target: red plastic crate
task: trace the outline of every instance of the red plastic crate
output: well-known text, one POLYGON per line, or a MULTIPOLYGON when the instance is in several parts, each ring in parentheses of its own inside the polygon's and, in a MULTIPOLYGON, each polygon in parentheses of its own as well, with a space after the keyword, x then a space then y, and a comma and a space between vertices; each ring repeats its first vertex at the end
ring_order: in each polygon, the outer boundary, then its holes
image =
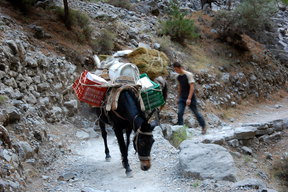
POLYGON ((87 77, 87 75, 88 71, 86 69, 81 75, 74 83, 72 87, 76 95, 79 100, 94 106, 99 107, 102 105, 105 95, 106 95, 107 87, 97 87, 97 85, 101 85, 101 83, 89 80, 87 77))

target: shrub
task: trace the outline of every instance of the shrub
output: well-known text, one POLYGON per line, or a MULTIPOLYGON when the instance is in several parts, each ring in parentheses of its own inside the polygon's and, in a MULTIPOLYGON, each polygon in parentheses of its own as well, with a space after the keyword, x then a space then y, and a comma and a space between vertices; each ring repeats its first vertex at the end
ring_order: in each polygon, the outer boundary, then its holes
POLYGON ((114 40, 116 37, 116 35, 114 33, 107 29, 102 29, 99 36, 97 40, 92 41, 91 46, 93 50, 97 53, 106 54, 110 54, 111 52, 114 48, 114 40))
POLYGON ((162 22, 160 22, 161 24, 161 29, 160 34, 163 35, 167 35, 171 37, 171 40, 181 43, 183 43, 185 39, 192 39, 198 37, 197 30, 194 24, 194 21, 190 19, 186 19, 185 16, 188 14, 185 12, 181 12, 177 3, 171 2, 168 9, 169 9, 169 17, 166 21, 162 22))
POLYGON ((274 1, 270 0, 256 0, 258 1, 252 0, 246 0, 237 7, 236 12, 240 17, 238 23, 239 21, 239 27, 240 25, 243 29, 248 30, 252 32, 258 32, 259 30, 263 30, 267 27, 271 26, 272 24, 271 17, 275 14, 277 10, 274 1))
POLYGON ((31 8, 34 4, 37 1, 35 0, 10 0, 9 2, 17 9, 18 9, 24 14, 28 14, 31 8))
MULTIPOLYGON (((69 17, 68 19, 71 24, 71 26, 81 26, 79 27, 83 28, 90 24, 89 17, 87 14, 77 10, 69 9, 69 17)), ((60 19, 64 21, 64 8, 60 7, 56 7, 56 13, 60 19)))
POLYGON ((271 17, 276 13, 276 8, 275 4, 273 0, 246 0, 238 6, 235 10, 230 12, 228 11, 219 11, 213 21, 213 26, 218 29, 220 35, 225 37, 228 36, 233 36, 237 33, 239 35, 245 33, 254 37, 258 35, 265 30, 273 28, 271 17))
POLYGON ((131 9, 131 5, 130 0, 108 0, 107 3, 112 5, 116 7, 119 7, 129 10, 131 9))
POLYGON ((0 95, 0 105, 5 103, 5 102, 7 99, 7 97, 3 95, 0 95))
POLYGON ((174 147, 178 148, 181 143, 182 142, 187 139, 188 135, 187 137, 187 126, 184 126, 182 127, 176 131, 174 132, 173 133, 171 137, 170 141, 174 147))
POLYGON ((280 181, 282 181, 285 186, 288 187, 288 157, 287 153, 284 157, 276 161, 273 165, 273 170, 274 176, 278 177, 280 181))
MULTIPOLYGON (((89 17, 87 14, 77 10, 69 9, 69 16, 68 20, 69 24, 73 27, 78 28, 79 32, 78 31, 77 37, 79 42, 83 42, 86 40, 90 40, 92 29, 93 28, 89 27, 90 21, 89 17)), ((60 7, 56 7, 56 13, 60 19, 64 22, 64 8, 60 7)))

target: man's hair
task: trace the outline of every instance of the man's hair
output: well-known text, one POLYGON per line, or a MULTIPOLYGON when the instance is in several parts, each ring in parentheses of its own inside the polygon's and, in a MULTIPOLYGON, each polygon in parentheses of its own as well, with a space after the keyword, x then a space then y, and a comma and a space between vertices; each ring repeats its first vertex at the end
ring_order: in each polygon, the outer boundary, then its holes
POLYGON ((183 66, 178 62, 174 62, 172 66, 174 67, 181 68, 183 66))

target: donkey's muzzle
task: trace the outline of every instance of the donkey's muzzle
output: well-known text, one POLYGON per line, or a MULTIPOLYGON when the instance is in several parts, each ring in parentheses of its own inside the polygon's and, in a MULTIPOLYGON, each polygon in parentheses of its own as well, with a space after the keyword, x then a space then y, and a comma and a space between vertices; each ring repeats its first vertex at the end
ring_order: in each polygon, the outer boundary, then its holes
POLYGON ((150 169, 151 165, 151 164, 150 160, 140 160, 141 168, 143 171, 146 171, 150 169))

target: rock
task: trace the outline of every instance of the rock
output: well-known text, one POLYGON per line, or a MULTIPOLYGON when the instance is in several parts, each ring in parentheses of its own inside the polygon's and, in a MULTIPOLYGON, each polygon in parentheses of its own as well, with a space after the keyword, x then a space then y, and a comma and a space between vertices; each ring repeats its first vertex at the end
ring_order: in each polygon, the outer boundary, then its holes
POLYGON ((10 52, 14 55, 16 55, 18 52, 18 48, 16 42, 13 40, 7 40, 4 42, 8 45, 12 52, 10 52))
POLYGON ((219 117, 218 118, 215 114, 209 113, 207 115, 207 122, 211 125, 215 127, 217 127, 223 124, 219 117))
POLYGON ((143 47, 147 49, 151 49, 151 48, 148 44, 141 42, 139 42, 138 47, 143 47))
POLYGON ((211 143, 221 145, 223 145, 225 141, 225 136, 223 135, 207 135, 206 137, 205 135, 205 139, 201 142, 204 143, 211 143))
POLYGON ((235 148, 239 146, 239 141, 237 139, 233 139, 227 142, 230 146, 231 146, 235 148))
POLYGON ((4 149, 1 149, 0 147, 0 158, 1 158, 7 161, 7 162, 11 161, 12 157, 12 156, 8 150, 4 149))
POLYGON ((72 179, 74 179, 78 176, 76 175, 78 174, 70 172, 68 173, 64 173, 63 175, 59 176, 57 180, 60 181, 68 181, 72 179))
POLYGON ((212 144, 196 144, 189 140, 185 140, 180 144, 179 163, 179 168, 185 176, 203 180, 204 179, 226 180, 229 181, 236 181, 236 168, 232 157, 230 153, 224 148, 218 145, 212 144))
POLYGON ((190 128, 198 127, 199 125, 195 118, 189 115, 188 117, 184 119, 184 124, 188 126, 190 128))
POLYGON ((238 139, 250 139, 254 138, 256 134, 256 130, 258 130, 254 127, 238 127, 240 128, 236 128, 235 131, 235 138, 238 139))
POLYGON ((233 157, 234 156, 238 158, 241 158, 242 155, 240 154, 242 153, 230 151, 230 153, 233 157))
POLYGON ((273 189, 266 188, 264 188, 266 189, 262 189, 261 192, 279 192, 273 189))
POLYGON ((232 185, 232 188, 235 190, 239 189, 243 190, 258 189, 262 189, 266 188, 266 184, 262 181, 254 178, 248 178, 250 179, 246 179, 238 182, 232 185))
POLYGON ((3 83, 8 86, 13 88, 17 88, 17 84, 15 79, 13 77, 9 79, 5 78, 4 79, 3 83))
POLYGON ((12 124, 17 122, 20 121, 21 117, 21 115, 18 110, 17 111, 16 109, 8 113, 8 118, 7 122, 4 123, 8 124, 12 124))
POLYGON ((259 171, 258 174, 261 178, 267 180, 268 182, 269 178, 265 172, 261 171, 259 171))
POLYGON ((162 46, 158 43, 154 43, 153 48, 157 50, 159 50, 161 47, 162 46))
POLYGON ((269 136, 268 135, 264 135, 260 137, 259 138, 260 143, 261 142, 266 142, 264 143, 268 142, 269 138, 269 136))
POLYGON ((85 187, 85 188, 80 191, 83 192, 106 192, 108 191, 97 190, 89 187, 85 187))
POLYGON ((252 149, 248 147, 244 146, 242 147, 241 148, 241 149, 245 154, 252 155, 253 153, 252 149))
POLYGON ((0 71, 0 80, 4 78, 6 75, 6 74, 4 71, 0 71))
POLYGON ((42 105, 46 105, 50 103, 50 101, 49 97, 43 97, 45 98, 40 97, 39 99, 39 103, 42 105))
POLYGON ((31 57, 27 57, 26 56, 25 61, 27 67, 36 68, 38 65, 37 61, 33 58, 31 57))
POLYGON ((12 148, 12 144, 10 138, 9 133, 5 127, 1 125, 0 126, 0 139, 5 147, 6 145, 10 148, 12 148))
POLYGON ((73 110, 77 110, 78 106, 78 101, 76 100, 72 100, 64 102, 64 106, 68 108, 69 109, 73 110))
POLYGON ((50 84, 46 82, 44 82, 37 85, 37 91, 40 92, 40 93, 45 91, 49 89, 50 88, 50 84))
POLYGON ((89 137, 90 137, 88 133, 83 131, 77 131, 76 134, 77 137, 81 139, 89 139, 89 137))
POLYGON ((33 157, 34 153, 34 152, 30 144, 24 141, 20 141, 17 143, 19 148, 18 148, 20 156, 25 160, 25 159, 29 159, 29 158, 33 157))
POLYGON ((284 118, 286 119, 283 119, 283 129, 288 129, 288 118, 284 118))

